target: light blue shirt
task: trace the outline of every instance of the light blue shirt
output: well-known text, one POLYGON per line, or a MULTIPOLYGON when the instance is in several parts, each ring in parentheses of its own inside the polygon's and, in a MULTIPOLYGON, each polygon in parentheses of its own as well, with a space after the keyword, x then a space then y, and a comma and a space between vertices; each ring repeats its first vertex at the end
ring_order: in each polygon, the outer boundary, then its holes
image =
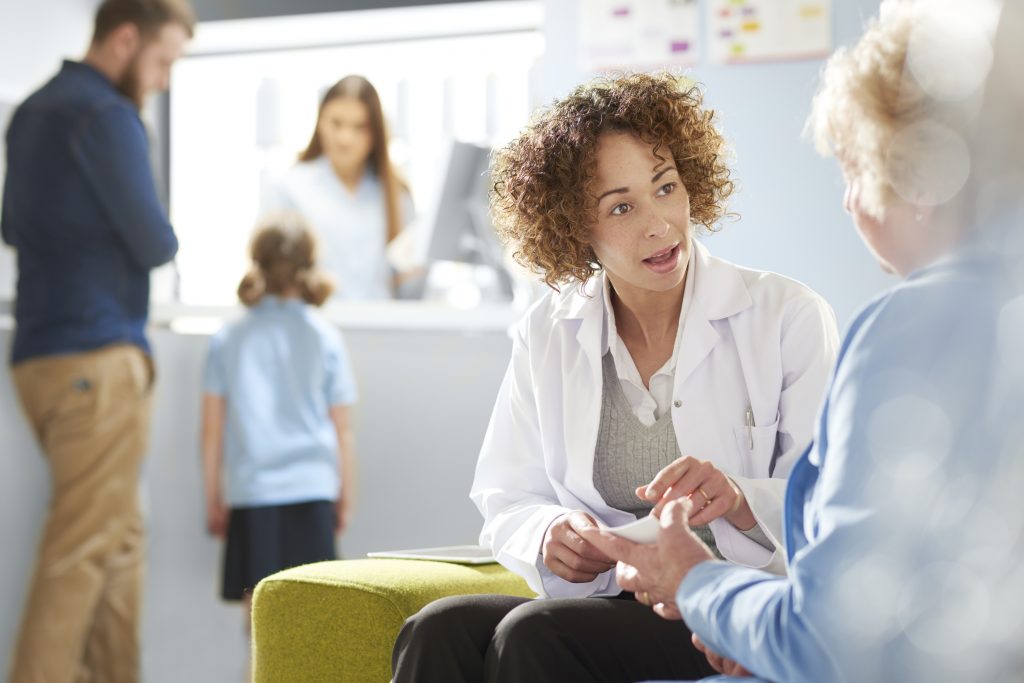
POLYGON ((1023 663, 1019 645, 1024 629, 1024 459, 1022 455, 1024 300, 1011 284, 1006 262, 978 248, 918 271, 889 293, 867 306, 855 319, 845 339, 817 426, 815 442, 791 472, 784 506, 788 578, 710 560, 695 567, 678 588, 677 601, 686 622, 713 650, 740 663, 763 679, 776 682, 1017 680, 1023 663))
MULTIPOLYGON (((387 222, 383 188, 376 175, 365 173, 354 191, 350 191, 339 179, 325 155, 311 161, 298 163, 265 188, 260 211, 293 210, 303 215, 317 235, 319 242, 318 260, 320 265, 333 276, 336 282, 334 297, 341 300, 377 300, 391 298, 391 269, 386 258, 387 222)), ((412 220, 413 208, 410 200, 406 194, 403 198, 403 218, 406 223, 412 220)))
POLYGON ((356 387, 342 335, 301 300, 267 296, 238 320, 226 326, 211 339, 205 371, 204 391, 226 398, 224 445, 224 496, 229 506, 277 505, 314 500, 337 500, 340 488, 337 432, 328 412, 332 406, 352 404, 356 398, 356 387))

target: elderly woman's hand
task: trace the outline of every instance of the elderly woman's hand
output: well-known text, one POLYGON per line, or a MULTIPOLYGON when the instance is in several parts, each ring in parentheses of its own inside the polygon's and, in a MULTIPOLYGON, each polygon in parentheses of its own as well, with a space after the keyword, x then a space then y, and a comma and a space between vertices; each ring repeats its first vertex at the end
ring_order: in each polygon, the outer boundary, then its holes
POLYGON ((638 544, 597 528, 582 531, 581 535, 598 549, 618 561, 616 576, 619 586, 625 590, 634 592, 639 602, 651 605, 656 613, 667 619, 681 619, 675 600, 676 592, 681 582, 694 566, 703 561, 715 558, 712 552, 689 528, 688 513, 693 504, 688 499, 669 501, 660 518, 660 528, 657 542, 653 544, 638 544))
POLYGON ((602 573, 610 570, 616 564, 613 560, 583 537, 588 530, 597 530, 597 525, 589 515, 581 511, 573 511, 556 518, 548 528, 542 544, 542 556, 544 565, 558 576, 573 583, 585 583, 593 580, 602 573))
POLYGON ((671 463, 660 471, 648 485, 636 488, 636 495, 642 499, 656 504, 651 514, 658 518, 667 503, 673 499, 687 498, 693 503, 696 511, 689 520, 692 526, 702 525, 723 516, 738 529, 748 530, 756 525, 756 520, 742 492, 731 479, 708 461, 702 461, 690 456, 684 456, 671 463))
POLYGON ((704 644, 694 632, 691 636, 692 642, 698 651, 704 654, 711 667, 716 671, 721 674, 732 677, 749 677, 753 675, 744 667, 733 660, 729 659, 718 654, 704 644))

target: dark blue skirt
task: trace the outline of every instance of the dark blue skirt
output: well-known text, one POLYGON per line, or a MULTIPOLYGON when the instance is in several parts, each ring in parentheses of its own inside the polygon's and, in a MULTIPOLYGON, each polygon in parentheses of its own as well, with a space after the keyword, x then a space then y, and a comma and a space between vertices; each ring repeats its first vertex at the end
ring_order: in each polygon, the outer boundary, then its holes
POLYGON ((252 591, 260 580, 283 569, 310 563, 336 559, 335 534, 336 514, 334 501, 319 500, 294 504, 231 508, 224 554, 222 597, 226 600, 236 601, 252 591))

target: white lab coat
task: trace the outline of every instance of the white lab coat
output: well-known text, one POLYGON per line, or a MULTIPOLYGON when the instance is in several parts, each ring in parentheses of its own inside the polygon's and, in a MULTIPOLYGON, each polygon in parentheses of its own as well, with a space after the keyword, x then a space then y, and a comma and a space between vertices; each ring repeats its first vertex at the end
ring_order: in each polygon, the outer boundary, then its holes
MULTIPOLYGON (((772 273, 744 269, 712 256, 693 239, 695 280, 675 372, 672 419, 681 454, 711 461, 741 488, 760 526, 777 548, 774 553, 750 539, 722 518, 710 523, 720 552, 732 562, 782 573, 784 569, 781 510, 789 469, 811 441, 814 420, 839 345, 834 314, 824 299, 800 283, 772 273), (748 431, 745 418, 748 407, 752 408, 755 426, 748 431)), ((470 496, 485 518, 479 542, 491 548, 500 563, 523 578, 541 596, 570 597, 617 594, 620 590, 611 570, 588 583, 573 584, 556 576, 541 563, 541 546, 546 529, 556 517, 573 510, 583 510, 612 527, 635 519, 632 514, 607 506, 593 485, 593 464, 602 402, 602 357, 608 348, 601 273, 582 288, 572 286, 546 296, 529 311, 514 332, 512 359, 500 389, 479 458, 470 496)))

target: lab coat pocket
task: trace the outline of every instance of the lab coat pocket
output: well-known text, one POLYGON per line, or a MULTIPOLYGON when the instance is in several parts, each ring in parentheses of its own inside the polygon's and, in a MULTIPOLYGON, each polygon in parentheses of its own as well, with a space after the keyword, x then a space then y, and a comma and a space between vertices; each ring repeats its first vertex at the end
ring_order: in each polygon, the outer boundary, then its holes
POLYGON ((741 476, 762 478, 770 476, 769 471, 776 448, 777 436, 779 421, 779 414, 777 413, 774 421, 771 425, 735 426, 733 430, 742 473, 741 476))

